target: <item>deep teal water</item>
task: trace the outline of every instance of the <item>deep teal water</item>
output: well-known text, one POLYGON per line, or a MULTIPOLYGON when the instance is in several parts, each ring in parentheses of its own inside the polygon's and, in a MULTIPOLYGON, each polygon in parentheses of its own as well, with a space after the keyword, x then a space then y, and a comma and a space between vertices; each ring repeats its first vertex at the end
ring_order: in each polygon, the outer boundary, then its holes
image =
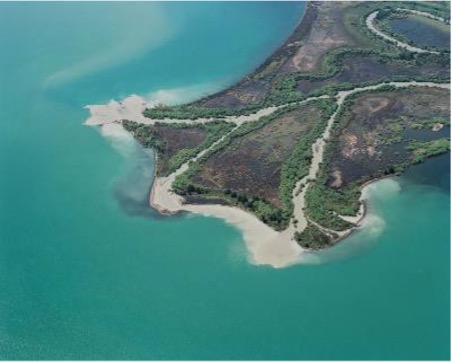
POLYGON ((240 233, 220 220, 201 217, 159 218, 144 206, 153 168, 150 158, 131 141, 103 137, 94 129, 81 125, 88 113, 81 107, 134 93, 150 94, 162 89, 180 89, 169 93, 185 100, 231 84, 262 61, 294 27, 304 4, 294 3, 0 3, 0 112, 0 358, 8 359, 449 359, 450 168, 448 155, 414 169, 404 179, 376 184, 371 196, 371 226, 318 257, 322 263, 277 270, 249 265, 240 233))

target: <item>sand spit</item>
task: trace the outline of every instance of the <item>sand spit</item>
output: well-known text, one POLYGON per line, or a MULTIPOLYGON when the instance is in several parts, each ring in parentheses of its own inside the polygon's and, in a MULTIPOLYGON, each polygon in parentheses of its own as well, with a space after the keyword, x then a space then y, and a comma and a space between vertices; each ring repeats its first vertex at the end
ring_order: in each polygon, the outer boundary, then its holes
POLYGON ((143 113, 147 105, 146 101, 141 97, 136 95, 132 95, 119 102, 112 100, 107 105, 89 105, 84 108, 89 109, 91 115, 85 122, 86 125, 94 126, 98 126, 109 123, 118 122, 124 119, 132 120, 137 122, 146 120, 143 113))
MULTIPOLYGON (((170 119, 172 118, 156 119, 148 118, 143 115, 144 109, 152 107, 144 98, 136 95, 132 95, 119 102, 112 100, 107 104, 103 105, 87 105, 85 108, 89 109, 91 116, 85 122, 86 125, 93 126, 99 126, 111 123, 118 123, 124 119, 141 124, 152 125, 156 123, 183 124, 202 124, 212 122, 217 118, 199 118, 194 120, 188 119, 170 119)), ((272 106, 260 109, 256 112, 248 115, 234 116, 227 116, 221 119, 229 123, 233 123, 239 126, 248 122, 254 122, 262 117, 270 115, 278 109, 292 103, 278 106, 272 106)), ((300 102, 293 102, 302 104, 316 99, 329 98, 329 96, 322 96, 308 98, 300 102)))
MULTIPOLYGON (((283 267, 298 262, 302 249, 293 241, 287 232, 285 237, 281 238, 281 233, 277 232, 253 215, 239 208, 235 207, 220 205, 198 205, 186 204, 183 198, 172 191, 171 186, 177 176, 185 172, 188 168, 189 161, 183 165, 172 174, 166 177, 155 177, 150 196, 150 205, 163 214, 173 214, 182 211, 186 211, 206 216, 220 218, 240 229, 242 233, 248 250, 250 254, 250 262, 257 265, 270 265, 276 268, 283 267)), ((232 132, 239 126, 232 130, 217 141, 210 147, 199 154, 192 160, 195 161, 201 157, 207 152, 221 142, 232 132)))
MULTIPOLYGON (((244 123, 256 121, 262 117, 270 114, 282 106, 264 108, 253 114, 247 116, 233 117, 226 117, 228 122, 234 123, 236 127, 182 166, 168 177, 155 177, 150 195, 150 205, 163 214, 173 214, 184 211, 211 217, 220 218, 235 226, 242 232, 245 243, 249 253, 250 262, 257 265, 268 265, 275 268, 281 268, 298 263, 309 262, 312 258, 312 251, 302 249, 294 239, 294 233, 303 231, 307 225, 308 220, 304 212, 306 192, 310 184, 316 177, 323 158, 324 149, 339 110, 345 99, 353 93, 376 89, 386 85, 391 85, 398 88, 405 87, 434 87, 450 89, 450 84, 440 84, 429 82, 390 82, 376 85, 338 92, 335 96, 338 108, 328 121, 322 136, 317 139, 312 146, 313 155, 308 176, 297 182, 293 192, 294 216, 287 229, 281 232, 277 232, 261 221, 254 215, 236 207, 221 205, 201 205, 187 204, 183 198, 172 191, 171 186, 176 177, 188 170, 189 163, 197 160, 217 145, 244 123), (294 223, 295 218, 298 222, 294 223)), ((142 97, 132 96, 120 102, 111 101, 108 105, 88 106, 92 116, 86 121, 86 125, 101 126, 107 134, 118 130, 113 126, 123 127, 118 123, 124 118, 138 123, 151 124, 158 122, 179 123, 189 122, 193 124, 209 122, 214 119, 188 120, 176 120, 172 119, 156 120, 148 119, 141 114, 148 105, 142 97)), ((365 227, 365 206, 364 202, 367 197, 366 186, 362 191, 362 206, 356 217, 342 217, 354 223, 359 227, 365 227)), ((329 98, 329 96, 321 96, 307 99, 297 103, 302 104, 319 98, 329 98)), ((348 235, 354 228, 340 233, 341 237, 348 235)))
MULTIPOLYGON (((439 84, 428 82, 391 82, 339 92, 336 97, 338 108, 328 121, 324 132, 312 146, 313 156, 308 176, 299 181, 293 191, 294 218, 298 221, 295 225, 292 221, 286 230, 278 233, 265 224, 254 216, 236 207, 220 205, 195 205, 185 204, 183 198, 171 191, 171 185, 176 177, 188 169, 188 162, 180 167, 177 171, 167 177, 156 178, 154 182, 150 200, 150 205, 163 213, 171 214, 180 211, 187 211, 203 215, 221 218, 239 228, 242 232, 253 263, 269 265, 276 268, 283 267, 296 263, 303 262, 303 255, 306 251, 297 244, 293 237, 296 231, 301 232, 307 225, 307 218, 304 212, 305 196, 310 180, 315 180, 318 171, 323 158, 324 148, 328 139, 337 114, 346 97, 354 93, 380 88, 385 85, 391 85, 398 88, 415 86, 449 88, 450 84, 439 84), (298 191, 303 184, 302 192, 298 191)), ((359 213, 353 217, 345 217, 359 226, 365 214, 365 207, 363 202, 359 213)), ((208 149, 201 153, 192 160, 197 160, 227 136, 225 135, 208 149)), ((348 235, 352 230, 347 230, 340 233, 341 238, 348 235)), ((362 199, 367 195, 363 193, 362 199)))

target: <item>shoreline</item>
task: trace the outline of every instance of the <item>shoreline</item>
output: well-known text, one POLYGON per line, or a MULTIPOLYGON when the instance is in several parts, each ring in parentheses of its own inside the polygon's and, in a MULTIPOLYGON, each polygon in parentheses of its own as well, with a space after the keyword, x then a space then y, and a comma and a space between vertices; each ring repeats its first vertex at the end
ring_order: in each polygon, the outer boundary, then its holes
POLYGON ((240 208, 232 206, 213 204, 186 204, 180 196, 175 194, 166 187, 167 183, 158 177, 154 179, 150 194, 149 204, 153 208, 164 215, 169 216, 187 212, 204 216, 218 218, 235 227, 241 234, 247 248, 249 261, 255 265, 269 265, 275 268, 281 268, 301 262, 300 257, 304 250, 291 237, 287 231, 278 232, 258 219, 255 215, 240 208), (167 208, 161 205, 163 199, 167 204, 167 208))
POLYGON ((347 221, 354 223, 358 226, 362 225, 362 221, 363 221, 368 211, 367 209, 365 189, 370 186, 382 180, 387 179, 391 179, 399 176, 394 174, 390 174, 388 175, 384 175, 367 181, 360 186, 360 196, 359 200, 360 204, 360 208, 358 212, 355 216, 346 216, 340 215, 338 216, 347 221))
MULTIPOLYGON (((344 234, 338 237, 333 244, 333 246, 344 240, 349 237, 356 232, 361 228, 365 226, 365 222, 369 214, 369 207, 368 194, 365 189, 372 186, 381 181, 388 179, 392 179, 398 176, 396 175, 386 175, 367 181, 360 187, 360 194, 361 192, 360 199, 361 205, 357 215, 352 218, 358 217, 356 222, 353 222, 357 225, 345 231, 344 234)), ((323 250, 322 248, 318 250, 323 250)))
MULTIPOLYGON (((306 183, 301 192, 297 192, 301 183, 310 179, 315 180, 323 157, 324 148, 330 137, 330 132, 338 113, 347 97, 357 92, 377 89, 383 86, 390 85, 396 88, 414 87, 436 87, 450 89, 450 83, 443 83, 408 81, 404 82, 390 81, 362 87, 358 86, 349 90, 339 91, 334 95, 322 95, 280 105, 257 109, 254 113, 247 115, 223 117, 225 121, 235 124, 231 131, 219 138, 211 145, 183 164, 171 174, 165 177, 158 177, 157 172, 158 154, 154 151, 154 176, 148 197, 150 207, 165 216, 184 214, 188 212, 209 217, 220 218, 240 231, 247 248, 250 262, 256 265, 268 265, 276 268, 280 268, 303 262, 303 253, 312 254, 323 249, 310 249, 301 247, 295 239, 295 232, 302 232, 310 221, 304 211, 305 195, 310 183, 306 183), (312 145, 313 158, 311 162, 308 175, 297 182, 292 193, 292 201, 294 205, 294 212, 287 228, 281 232, 276 231, 252 213, 236 206, 213 204, 190 204, 181 196, 172 191, 172 184, 178 176, 188 170, 190 163, 199 159, 243 124, 256 121, 263 116, 271 114, 279 108, 292 104, 300 104, 322 98, 332 98, 336 100, 337 108, 328 121, 323 133, 312 145), (292 221, 298 220, 297 225, 292 221)), ((112 124, 121 125, 121 121, 125 119, 138 123, 152 125, 156 123, 185 123, 200 124, 210 122, 214 118, 202 118, 194 120, 182 119, 151 119, 144 116, 145 109, 156 105, 137 95, 132 95, 119 102, 112 100, 107 105, 91 105, 86 107, 91 114, 84 124, 91 126, 106 126, 112 124)), ((316 7, 309 1, 300 20, 290 35, 282 43, 264 62, 238 82, 221 91, 199 99, 195 103, 208 99, 238 87, 276 57, 285 52, 290 44, 305 30, 307 24, 314 20, 316 7)), ((366 187, 395 175, 386 175, 365 182, 360 188, 360 208, 356 216, 338 216, 355 224, 350 228, 341 232, 334 231, 338 236, 329 247, 332 247, 363 226, 368 215, 368 205, 366 201, 366 187)), ((373 21, 379 11, 367 15, 366 24, 369 29, 386 39, 388 37, 374 28, 373 21)), ((425 52, 417 48, 396 43, 401 47, 413 52, 425 52)))
MULTIPOLYGON (((185 172, 188 168, 189 162, 203 156, 209 150, 230 134, 227 133, 208 148, 199 153, 195 158, 184 163, 180 168, 170 175, 165 177, 155 177, 151 189, 149 201, 150 207, 165 215, 174 215, 181 212, 189 212, 205 216, 219 218, 239 229, 248 251, 249 262, 256 265, 269 265, 275 268, 280 268, 299 263, 303 250, 293 238, 289 228, 279 233, 264 223, 253 214, 238 207, 214 204, 206 204, 202 205, 185 203, 184 198, 176 194, 171 190, 171 186, 177 176, 185 172)), ((239 125, 238 125, 229 132, 233 132, 239 125)))
MULTIPOLYGON (((184 164, 172 174, 166 177, 156 177, 153 183, 149 203, 151 207, 166 215, 170 215, 182 211, 186 211, 198 214, 220 218, 235 226, 241 231, 253 264, 260 265, 265 264, 277 268, 286 267, 294 264, 303 262, 303 253, 316 251, 316 249, 302 248, 295 240, 293 233, 303 231, 307 224, 308 219, 303 210, 304 196, 309 185, 308 183, 298 195, 297 192, 299 185, 304 179, 298 181, 293 192, 294 216, 299 222, 295 227, 291 219, 288 228, 279 233, 261 221, 253 214, 237 207, 221 205, 212 205, 206 204, 202 205, 185 203, 183 197, 171 191, 171 186, 175 178, 187 170, 189 162, 195 161, 231 133, 227 133, 212 145, 184 164)), ((377 89, 386 85, 391 85, 397 88, 405 88, 413 86, 428 87, 450 88, 450 84, 438 84, 430 82, 391 82, 365 87, 358 87, 348 91, 341 91, 336 94, 336 99, 338 107, 329 120, 323 133, 312 145, 313 157, 308 176, 315 178, 320 163, 323 159, 323 149, 330 136, 331 127, 340 108, 347 97, 354 93, 377 89)), ((336 240, 332 243, 332 247, 350 235, 354 231, 363 226, 367 215, 367 207, 363 201, 355 226, 341 232, 336 240)), ((382 179, 394 175, 386 175, 375 179, 367 181, 361 188, 361 194, 360 199, 362 199, 366 187, 382 179)))
POLYGON ((255 74, 257 74, 273 61, 278 58, 279 54, 283 51, 283 49, 293 42, 296 37, 303 37, 305 32, 309 31, 311 23, 315 20, 316 11, 315 7, 312 3, 312 1, 306 1, 306 6, 299 21, 288 37, 283 40, 273 51, 270 55, 252 70, 234 83, 222 90, 200 98, 192 103, 197 104, 209 100, 213 97, 221 96, 234 89, 239 87, 255 74))
MULTIPOLYGON (((302 226, 300 221, 297 229, 290 223, 288 228, 279 233, 261 221, 253 214, 237 207, 221 205, 194 205, 185 203, 183 198, 171 191, 171 185, 177 176, 188 170, 188 163, 199 158, 230 134, 227 133, 208 148, 202 151, 193 159, 184 164, 172 174, 166 177, 158 177, 155 168, 154 177, 149 195, 149 205, 162 215, 172 215, 189 212, 212 217, 221 218, 241 231, 249 254, 250 263, 257 265, 269 265, 275 268, 280 268, 303 262, 303 253, 314 253, 316 249, 303 248, 294 240, 294 233, 302 226)), ((450 84, 446 84, 427 82, 391 82, 365 87, 358 87, 348 91, 341 91, 336 94, 336 99, 340 108, 347 96, 357 92, 374 89, 387 85, 393 85, 397 88, 414 86, 429 87, 450 88, 450 84)), ((363 225, 367 215, 366 204, 355 226, 345 231, 334 241, 333 246, 350 235, 354 231, 363 225)), ((123 110, 123 106, 143 106, 142 97, 133 96, 131 101, 111 102, 108 104, 123 110)), ((331 124, 325 130, 321 137, 312 145, 314 154, 322 151, 325 141, 318 144, 318 140, 328 139, 330 128, 337 110, 330 120, 331 124)), ((240 121, 232 116, 230 121, 237 125, 230 132, 234 130, 246 121, 256 121, 263 113, 259 112, 250 116, 240 116, 240 121)), ((115 124, 122 127, 116 118, 111 118, 106 122, 86 122, 87 125, 105 127, 115 124)), ((305 186, 300 194, 295 196, 298 204, 305 200, 298 200, 299 196, 303 197, 308 185, 305 186)), ((362 187, 361 195, 366 186, 382 178, 367 181, 362 187)), ((316 173, 317 167, 312 164, 312 172, 316 173)), ((154 160, 158 161, 158 155, 154 152, 154 160)), ((102 109, 102 105, 94 108, 95 111, 102 109)), ((303 210, 298 210, 298 213, 304 214, 303 210)), ((92 120, 95 114, 87 120, 92 120)), ((140 119, 145 116, 139 114, 140 119)), ((270 111, 266 108, 264 113, 270 111)), ((117 113, 112 114, 117 118, 117 113)), ((320 96, 314 99, 326 97, 320 96)), ((298 218, 302 218, 297 213, 298 218)), ((309 101, 305 100, 300 103, 309 101)))
POLYGON ((114 123, 127 119, 138 123, 142 122, 146 122, 146 118, 143 114, 143 112, 149 104, 144 98, 135 94, 133 94, 118 102, 112 99, 106 104, 94 105, 86 105, 84 108, 89 110, 90 116, 84 123, 85 125, 92 126, 101 126, 105 124, 114 123))
POLYGON ((355 226, 342 232, 342 234, 327 248, 313 249, 315 248, 303 248, 296 242, 291 234, 290 228, 280 232, 276 231, 261 221, 253 214, 238 207, 214 204, 186 204, 182 202, 179 209, 173 211, 163 208, 155 201, 157 178, 154 179, 151 189, 149 201, 149 205, 155 210, 165 216, 173 216, 188 213, 196 214, 207 217, 212 217, 220 219, 240 231, 247 248, 249 260, 253 265, 266 265, 275 268, 282 268, 291 266, 297 264, 304 264, 303 254, 308 254, 312 255, 316 253, 333 247, 365 227, 365 223, 369 215, 369 199, 367 188, 376 184, 381 181, 398 177, 395 175, 386 175, 365 182, 360 188, 361 196, 360 195, 361 207, 358 219, 355 226))

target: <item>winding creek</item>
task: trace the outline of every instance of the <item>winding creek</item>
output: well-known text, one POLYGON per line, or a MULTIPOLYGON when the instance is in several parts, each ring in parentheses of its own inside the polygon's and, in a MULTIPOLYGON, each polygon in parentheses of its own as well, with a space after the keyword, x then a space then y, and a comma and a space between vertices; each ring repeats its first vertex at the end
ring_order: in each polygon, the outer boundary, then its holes
MULTIPOLYGON (((303 231, 310 221, 304 211, 306 193, 311 183, 316 179, 323 157, 325 146, 328 141, 336 117, 346 98, 355 93, 376 89, 389 85, 397 88, 410 87, 433 87, 450 89, 450 83, 416 82, 388 82, 366 87, 358 87, 345 91, 340 91, 333 97, 326 95, 308 98, 302 101, 264 108, 253 114, 235 117, 231 116, 225 117, 225 121, 236 124, 234 128, 215 142, 209 147, 182 165, 174 172, 166 177, 155 177, 150 195, 150 205, 163 214, 172 214, 184 211, 209 216, 221 218, 238 227, 242 232, 252 263, 270 265, 276 268, 283 267, 302 261, 303 255, 307 251, 299 246, 294 239, 294 233, 303 231), (294 213, 287 229, 281 232, 277 232, 250 213, 237 207, 221 205, 198 205, 185 203, 184 198, 174 193, 171 186, 177 177, 187 171, 191 163, 198 160, 213 149, 241 126, 250 122, 256 122, 262 117, 273 114, 276 110, 291 104, 304 104, 317 99, 332 98, 336 100, 337 108, 328 121, 323 133, 312 145, 312 158, 308 174, 297 182, 292 194, 292 200, 294 207, 294 213)), ((171 124, 180 123, 200 124, 214 121, 214 118, 205 118, 194 120, 166 119, 150 119, 144 116, 143 112, 148 106, 142 97, 132 96, 119 103, 113 101, 106 105, 88 106, 91 112, 91 117, 86 121, 87 125, 107 127, 122 127, 120 121, 124 119, 144 124, 167 123, 171 124)), ((377 11, 370 14, 366 19, 366 24, 371 31, 380 36, 411 52, 436 54, 438 53, 410 46, 390 37, 376 29, 373 22, 377 15, 377 11)), ((339 216, 354 223, 359 226, 365 213, 363 201, 361 208, 355 217, 339 216)), ((337 233, 339 237, 343 237, 350 233, 352 229, 340 232, 329 230, 319 226, 323 231, 337 233)), ((441 21, 446 20, 427 14, 431 17, 441 21)))
MULTIPOLYGON (((287 229, 281 232, 276 232, 253 215, 236 207, 221 205, 193 205, 184 203, 184 198, 171 191, 171 186, 175 179, 189 168, 190 163, 197 160, 211 150, 244 123, 257 121, 260 117, 256 114, 248 116, 246 121, 236 122, 237 126, 209 147, 190 160, 185 163, 177 170, 169 176, 155 178, 152 189, 150 200, 151 206, 163 213, 170 214, 184 211, 222 218, 238 227, 244 232, 244 236, 252 255, 252 261, 257 264, 268 264, 274 267, 282 267, 301 261, 300 257, 305 250, 298 245, 294 239, 294 233, 303 231, 308 226, 308 219, 304 211, 306 192, 312 182, 316 179, 319 168, 323 158, 324 150, 337 115, 346 98, 355 93, 376 89, 389 85, 399 88, 414 87, 434 87, 446 89, 450 89, 450 84, 443 84, 428 82, 392 82, 364 87, 358 87, 351 90, 338 92, 335 98, 338 107, 328 121, 322 136, 317 139, 312 146, 312 159, 308 175, 298 181, 292 193, 294 209, 294 215, 292 221, 287 229), (301 185, 305 185, 300 192, 301 185)), ((325 231, 335 232, 341 237, 350 233, 351 229, 339 233, 335 231, 321 228, 325 231)), ((326 96, 308 98, 298 103, 303 104, 326 96)), ((358 223, 364 213, 361 209, 354 221, 358 223)), ((206 120, 194 120, 193 124, 206 122, 206 120)), ((273 107, 273 112, 277 109, 286 105, 278 107, 273 107)), ((272 114, 267 108, 265 114, 272 114)))

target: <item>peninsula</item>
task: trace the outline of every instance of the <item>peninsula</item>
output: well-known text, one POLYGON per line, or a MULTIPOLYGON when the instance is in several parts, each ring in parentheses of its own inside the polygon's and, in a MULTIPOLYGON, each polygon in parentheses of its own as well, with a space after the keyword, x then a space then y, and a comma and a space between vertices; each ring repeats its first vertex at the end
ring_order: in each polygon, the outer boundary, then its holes
POLYGON ((104 127, 121 127, 132 134, 143 147, 155 149, 156 173, 150 195, 150 205, 163 214, 187 212, 223 218, 242 230, 252 263, 281 267, 299 262, 304 253, 331 246, 360 226, 365 215, 364 187, 378 178, 402 174, 409 166, 450 150, 450 6, 448 2, 327 2, 308 2, 302 19, 292 34, 259 68, 232 87, 189 104, 173 106, 161 104, 150 106, 145 99, 135 96, 105 105, 89 106, 91 117, 85 122, 89 125, 104 127))

